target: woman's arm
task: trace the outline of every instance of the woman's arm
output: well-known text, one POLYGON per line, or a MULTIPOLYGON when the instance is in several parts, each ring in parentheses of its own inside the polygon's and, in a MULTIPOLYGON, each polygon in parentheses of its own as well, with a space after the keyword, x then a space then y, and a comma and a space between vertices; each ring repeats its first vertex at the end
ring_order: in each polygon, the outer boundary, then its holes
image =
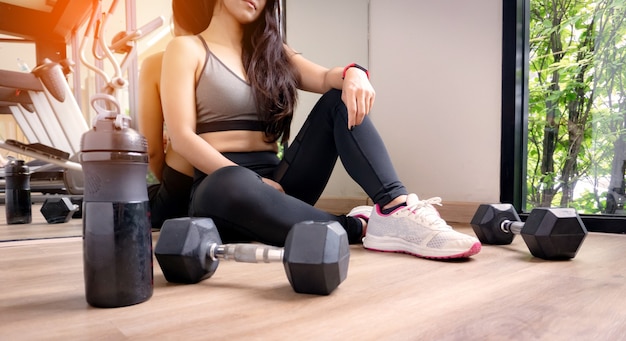
POLYGON ((348 128, 361 124, 363 119, 370 111, 373 105, 375 97, 375 92, 370 82, 367 74, 362 70, 353 67, 346 70, 345 79, 342 78, 344 70, 343 66, 330 69, 323 67, 308 60, 285 44, 285 49, 290 58, 291 63, 297 70, 299 74, 299 85, 302 90, 320 93, 324 93, 328 91, 332 88, 342 90, 342 99, 348 110, 348 128))
POLYGON ((168 131, 168 135, 172 144, 172 148, 195 167, 205 173, 210 174, 220 168, 235 164, 226 158, 203 139, 195 133, 196 117, 195 93, 196 73, 203 67, 205 52, 197 38, 193 36, 176 37, 168 44, 163 59, 161 82, 161 100, 165 121, 168 131))
POLYGON ((161 72, 162 53, 158 53, 152 55, 145 59, 141 66, 139 73, 138 96, 139 103, 138 108, 138 125, 139 131, 147 140, 148 144, 149 164, 149 168, 158 180, 162 182, 162 173, 165 156, 163 136, 163 124, 164 122, 159 92, 159 84, 161 72))

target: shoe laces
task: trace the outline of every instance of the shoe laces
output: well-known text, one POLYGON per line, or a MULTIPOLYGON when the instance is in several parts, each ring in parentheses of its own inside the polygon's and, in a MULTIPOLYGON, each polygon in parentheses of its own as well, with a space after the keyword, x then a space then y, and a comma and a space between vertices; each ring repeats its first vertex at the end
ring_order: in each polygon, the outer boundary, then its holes
POLYGON ((407 208, 415 217, 420 219, 427 224, 431 226, 435 226, 441 228, 443 227, 450 228, 445 221, 440 217, 439 213, 433 205, 444 206, 441 204, 442 200, 440 197, 434 197, 423 200, 419 200, 416 195, 414 198, 407 198, 407 208))

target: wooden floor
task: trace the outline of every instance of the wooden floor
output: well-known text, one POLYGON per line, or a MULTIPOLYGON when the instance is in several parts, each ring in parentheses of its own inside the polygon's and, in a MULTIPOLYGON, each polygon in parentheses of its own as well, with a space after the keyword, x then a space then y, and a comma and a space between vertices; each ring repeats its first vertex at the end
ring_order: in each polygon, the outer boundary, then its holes
MULTIPOLYGON (((626 264, 626 236, 594 233, 588 236, 575 259, 568 261, 545 261, 531 257, 520 237, 505 247, 483 246, 482 252, 466 261, 436 261, 420 259, 405 255, 370 252, 357 245, 352 246, 348 278, 329 296, 296 295, 290 288, 281 264, 246 264, 222 262, 214 277, 195 285, 174 285, 166 282, 158 265, 154 262, 154 294, 147 302, 128 307, 109 309, 92 308, 85 302, 82 262, 82 238, 76 237, 0 242, 0 340, 624 340, 626 336, 626 264)), ((80 235, 80 219, 53 228, 72 230, 80 235)), ((25 224, 22 229, 51 228, 44 223, 34 227, 25 224)), ((469 226, 455 226, 458 230, 472 234, 469 226)), ((0 225, 3 235, 15 226, 0 225)), ((159 237, 155 231, 153 241, 159 237)))
POLYGON ((32 224, 16 224, 6 225, 5 205, 0 205, 0 242, 13 241, 46 239, 55 238, 78 237, 82 236, 82 220, 78 219, 71 219, 68 223, 60 224, 48 224, 40 211, 42 203, 33 203, 31 210, 32 212, 32 224))

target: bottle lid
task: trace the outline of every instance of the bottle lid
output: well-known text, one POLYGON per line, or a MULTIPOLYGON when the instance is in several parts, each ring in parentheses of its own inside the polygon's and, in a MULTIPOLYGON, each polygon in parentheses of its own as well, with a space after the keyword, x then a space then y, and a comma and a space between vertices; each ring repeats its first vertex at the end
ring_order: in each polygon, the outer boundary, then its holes
POLYGON ((14 159, 9 162, 5 167, 5 175, 24 174, 28 174, 29 172, 29 167, 26 165, 24 160, 16 160, 14 159))
POLYGON ((83 134, 81 142, 81 152, 109 151, 116 152, 126 152, 147 153, 147 140, 140 134, 131 128, 117 124, 115 119, 108 118, 98 120, 91 130, 83 134))

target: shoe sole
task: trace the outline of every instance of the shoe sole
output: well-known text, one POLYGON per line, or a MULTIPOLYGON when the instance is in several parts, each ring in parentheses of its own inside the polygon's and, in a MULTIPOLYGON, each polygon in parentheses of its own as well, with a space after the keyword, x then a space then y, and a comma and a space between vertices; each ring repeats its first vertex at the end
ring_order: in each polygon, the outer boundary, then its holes
POLYGON ((482 247, 481 243, 479 242, 474 243, 468 250, 462 251, 455 251, 452 253, 443 251, 439 253, 435 254, 415 250, 415 244, 409 244, 403 240, 397 240, 390 241, 388 236, 384 238, 388 240, 385 240, 371 236, 366 236, 363 241, 363 245, 366 249, 379 252, 400 253, 411 255, 417 257, 429 259, 449 259, 468 258, 480 252, 482 247))

